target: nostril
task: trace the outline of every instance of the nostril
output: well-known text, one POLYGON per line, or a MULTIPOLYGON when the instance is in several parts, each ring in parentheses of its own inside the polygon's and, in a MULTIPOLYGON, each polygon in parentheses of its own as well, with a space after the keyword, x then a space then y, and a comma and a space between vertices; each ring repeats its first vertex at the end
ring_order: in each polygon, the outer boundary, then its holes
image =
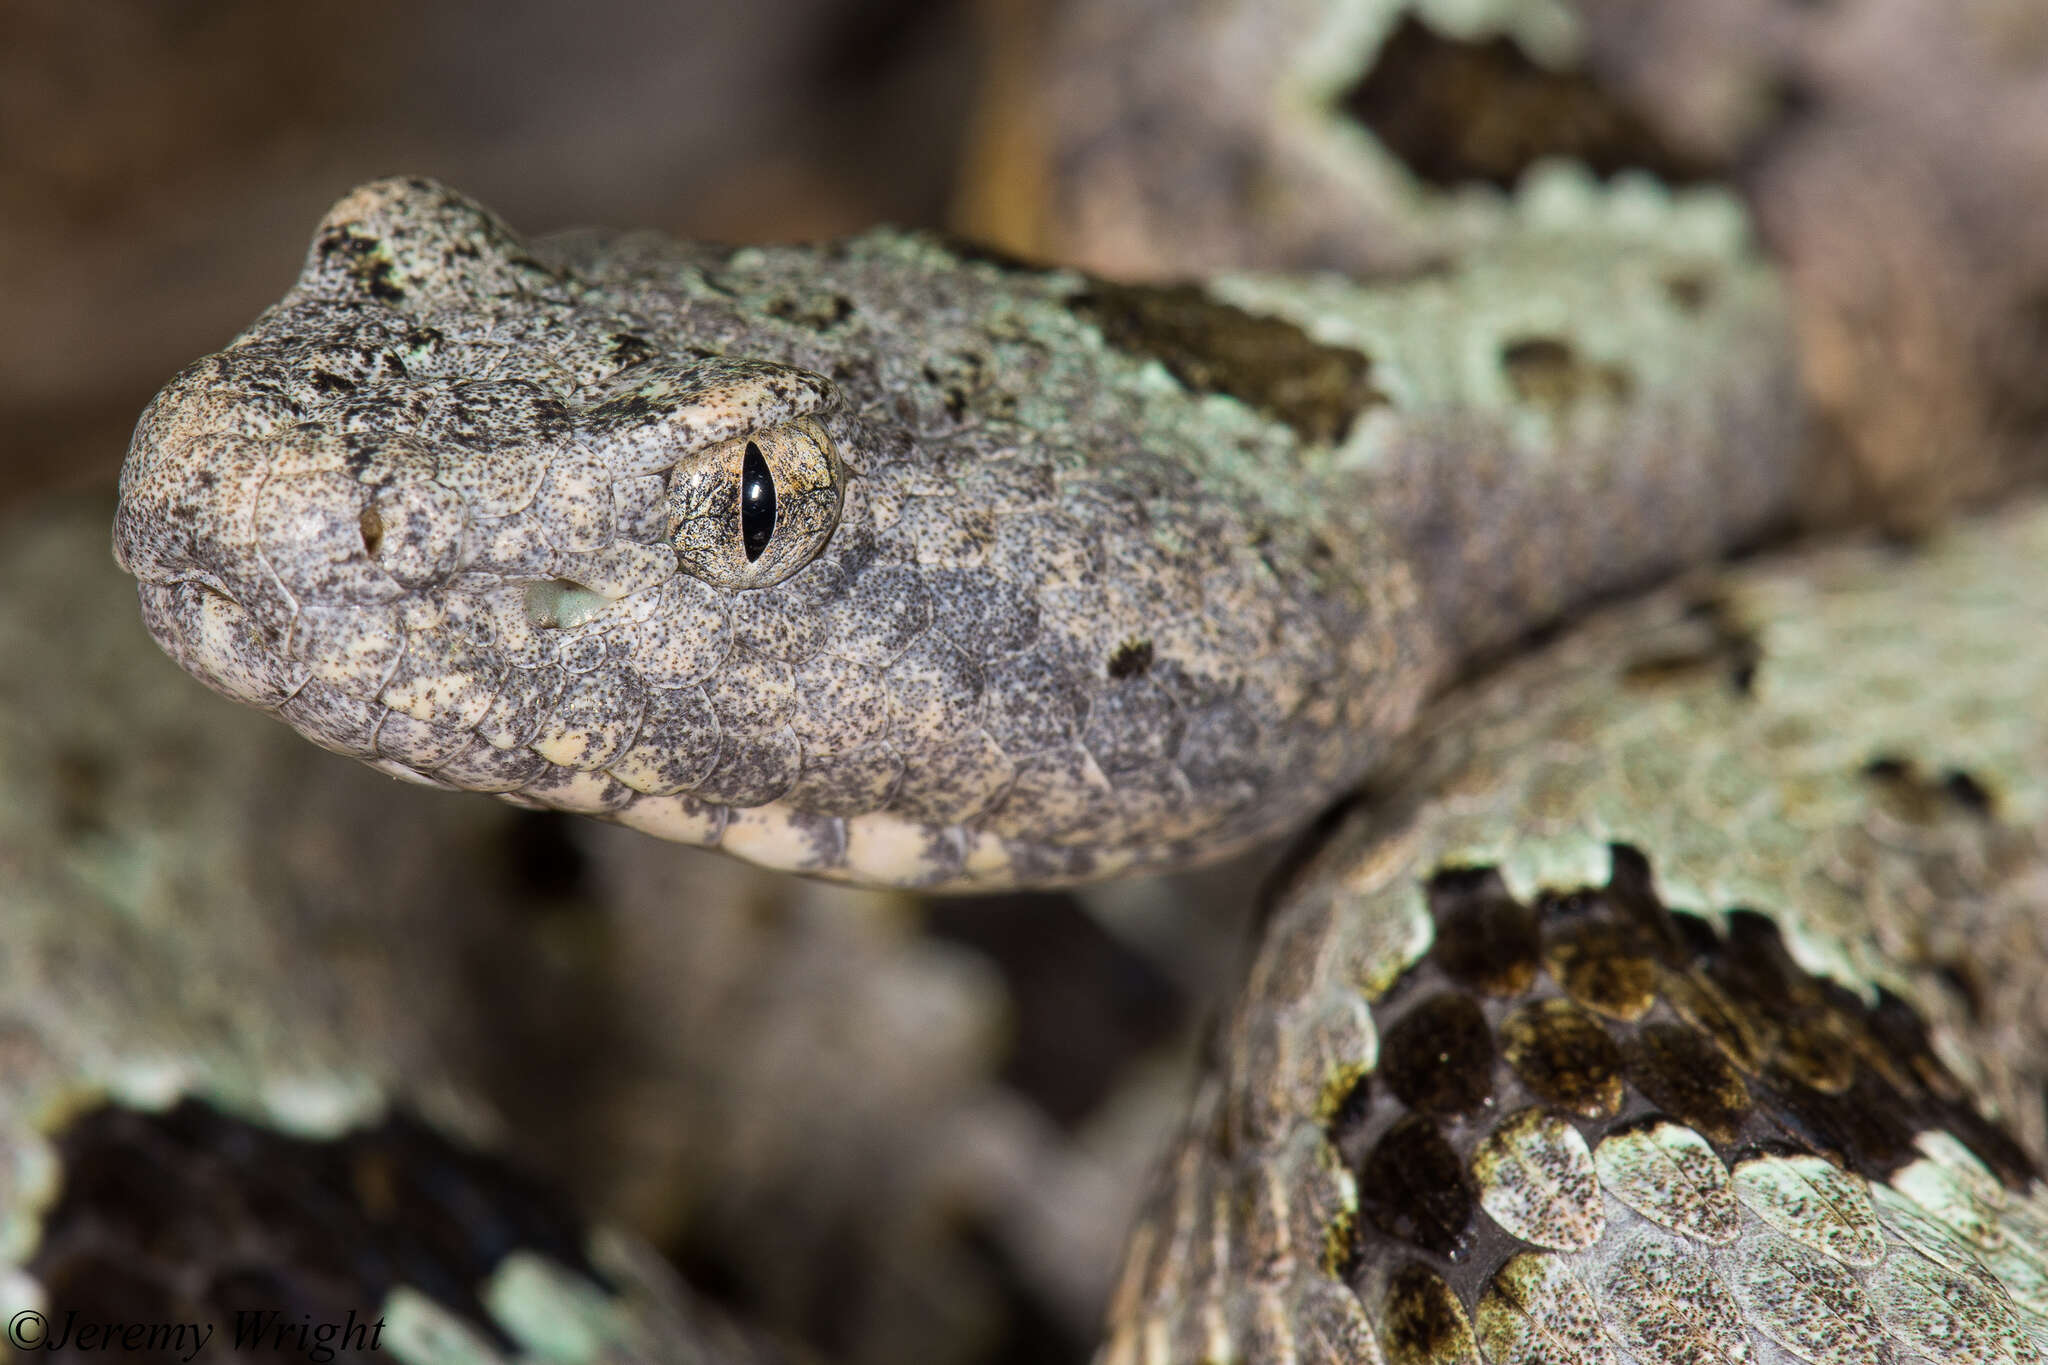
POLYGON ((363 546, 368 555, 373 558, 377 557, 383 544, 385 529, 383 518, 376 507, 372 505, 364 508, 359 516, 359 525, 363 546))

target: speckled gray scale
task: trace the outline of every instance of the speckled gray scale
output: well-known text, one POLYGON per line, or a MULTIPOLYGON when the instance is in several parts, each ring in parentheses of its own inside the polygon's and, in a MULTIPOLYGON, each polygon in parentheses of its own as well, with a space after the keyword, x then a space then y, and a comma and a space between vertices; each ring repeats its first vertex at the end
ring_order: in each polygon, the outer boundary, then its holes
POLYGON ((1690 1249, 1645 1239, 1617 1247, 1600 1280, 1600 1299, 1626 1348, 1649 1365, 1741 1365, 1755 1357, 1740 1307, 1709 1263, 1690 1249))
POLYGON ((1741 1232, 1741 1213, 1731 1188, 1728 1168, 1705 1137, 1687 1127, 1659 1119, 1640 1122, 1611 1133, 1602 1139, 1593 1157, 1603 1185, 1610 1194, 1644 1218, 1696 1242, 1723 1244, 1733 1241, 1741 1232))
POLYGON ((1520 1253, 1505 1262, 1479 1301, 1474 1319, 1482 1354, 1491 1365, 1615 1365, 1615 1354, 1595 1300, 1564 1259, 1533 1253, 1520 1253))
POLYGON ((1590 188, 1582 229, 1536 222, 1465 267, 1372 289, 1273 277, 1158 289, 978 261, 929 238, 879 231, 828 247, 722 249, 586 234, 528 243, 474 203, 430 181, 397 179, 363 187, 329 212, 292 292, 229 347, 175 377, 143 415, 123 476, 116 553, 143 584, 144 617, 167 650, 212 686, 271 710, 322 744, 421 778, 564 807, 815 874, 899 884, 972 886, 1072 880, 1216 857, 1299 823, 1361 774, 1464 658, 1504 644, 1588 597, 1659 575, 1751 537, 1794 506, 1802 472, 1783 307, 1724 199, 1708 192, 1614 210, 1590 188), (784 488, 788 541, 768 540, 761 575, 722 548, 724 483, 746 441, 771 452, 829 450, 839 484, 784 488), (1630 384, 1527 394, 1531 330, 1589 366, 1627 366, 1630 384), (1709 305, 1680 309, 1658 281, 1677 268, 1715 278, 1709 305), (430 728, 377 742, 387 711, 430 728))
POLYGON ((1745 1208, 1784 1234, 1851 1266, 1872 1266, 1884 1258, 1883 1241, 1875 1210, 1861 1183, 1825 1159, 1810 1155, 1771 1158, 1757 1157, 1737 1163, 1732 1173, 1733 1190, 1745 1208))
POLYGON ((1539 1109, 1524 1109, 1497 1124, 1475 1149, 1470 1160, 1482 1207, 1504 1230, 1523 1241, 1548 1250, 1577 1251, 1596 1243, 1605 1228, 1606 1216, 1594 1159, 1582 1135, 1567 1120, 1539 1109))
POLYGON ((1998 1282, 1979 1275, 1958 1274, 1922 1257, 1896 1256, 1876 1286, 1875 1305, 1893 1339, 1904 1349, 1930 1359, 1963 1361, 1971 1365, 2016 1365, 2041 1359, 2041 1325, 2037 1317, 2031 1334, 1998 1282))
POLYGON ((1727 1277, 1748 1318, 1763 1333, 1813 1365, 1877 1365, 1890 1357, 1872 1298, 1847 1268, 1772 1232, 1760 1232, 1745 1240, 1728 1267, 1727 1277))
MULTIPOLYGON (((1346 1158, 1357 1203, 1331 1221, 1348 1250, 1321 1271, 1351 1288, 1377 1334, 1455 1355, 1464 1323, 1485 1360, 1652 1365, 2034 1360, 2048 1336, 2048 1194, 2036 1167, 2048 1029, 2032 973, 2032 914, 2048 862, 2048 634, 2011 631, 2014 619, 2048 619, 2040 578, 2014 566, 2048 562, 2048 507, 2035 502, 1906 552, 1874 545, 1758 562, 1621 611, 1445 703, 1325 843, 1282 881, 1241 1003, 1165 1188, 1200 1188, 1222 1149, 1236 1171, 1313 1132, 1346 1158), (1495 996, 1486 949, 1441 941, 1481 897, 1496 924, 1531 914, 1541 948, 1520 988, 1495 996), (1423 1037, 1463 1038, 1475 1012, 1490 1040, 1487 1103, 1460 1109, 1437 1101, 1446 1058, 1478 1050, 1421 1047, 1423 1037), (1368 1013, 1347 1059, 1307 1022, 1342 1017, 1341 1005, 1368 1013), (1736 635, 1747 641, 1741 679, 1712 662, 1736 635), (1440 1015, 1466 1020, 1458 1029, 1402 1025, 1440 1015), (1931 681, 1919 666, 1930 654, 1955 661, 1931 681), (1387 1288, 1408 1267, 1398 1323, 1387 1288), (1219 1114, 1259 1116, 1224 1130, 1219 1114)), ((1200 1309, 1202 1288, 1168 1257, 1115 1305, 1110 1348, 1200 1309)))

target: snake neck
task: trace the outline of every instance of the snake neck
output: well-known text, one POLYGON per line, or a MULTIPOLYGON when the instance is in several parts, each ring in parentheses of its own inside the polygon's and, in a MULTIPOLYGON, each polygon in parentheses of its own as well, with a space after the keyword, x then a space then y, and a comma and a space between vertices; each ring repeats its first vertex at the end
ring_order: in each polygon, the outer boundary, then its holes
POLYGON ((1438 682, 1504 650, 1595 602, 1635 590, 1770 538, 1796 519, 1811 460, 1786 371, 1773 378, 1757 370, 1748 389, 1724 387, 1712 412, 1683 391, 1573 419, 1517 412, 1505 420, 1479 413, 1447 413, 1406 421, 1379 443, 1370 458, 1333 468, 1319 503, 1331 510, 1335 539, 1376 544, 1378 553, 1404 566, 1438 682))

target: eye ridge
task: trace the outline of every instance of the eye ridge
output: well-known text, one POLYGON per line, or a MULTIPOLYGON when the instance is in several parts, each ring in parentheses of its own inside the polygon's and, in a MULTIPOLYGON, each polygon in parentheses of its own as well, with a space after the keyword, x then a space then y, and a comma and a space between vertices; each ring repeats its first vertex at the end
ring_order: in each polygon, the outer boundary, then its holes
POLYGON ((756 562, 765 551, 773 535, 777 511, 777 497, 772 474, 756 442, 750 439, 746 444, 741 469, 741 528, 744 551, 748 562, 756 562))

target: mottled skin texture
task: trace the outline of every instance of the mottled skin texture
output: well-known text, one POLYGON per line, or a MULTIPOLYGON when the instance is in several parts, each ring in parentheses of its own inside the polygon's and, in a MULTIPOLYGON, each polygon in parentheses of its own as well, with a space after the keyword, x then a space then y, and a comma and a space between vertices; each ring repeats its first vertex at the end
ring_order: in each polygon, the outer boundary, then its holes
POLYGON ((2048 190, 2048 145, 2035 133, 2048 115, 2048 28, 2033 0, 1880 0, 1844 5, 1752 0, 1650 5, 1627 0, 1309 0, 1188 7, 1169 0, 1109 0, 1062 8, 1040 39, 1046 55, 1022 80, 1037 96, 992 111, 1027 154, 1003 169, 1046 186, 1033 215, 988 221, 1013 246, 1124 277, 1174 278, 1226 269, 1330 269, 1353 275, 1408 271, 1494 237, 1511 217, 1500 192, 1543 156, 1653 174, 1677 184, 1717 178, 1741 190, 1784 277, 1802 351, 1802 385, 1827 441, 1809 497, 1820 516, 1869 515, 1924 528, 1956 499, 1980 498, 2043 468, 2038 376, 2048 357, 2036 311, 2048 273, 2039 206, 2048 190))
POLYGON ((2048 1343, 2048 1190, 2039 1177, 2048 1017, 2038 978, 2048 855, 2048 707, 2042 687, 2048 509, 2038 503, 1908 552, 1871 546, 1796 557, 1618 611, 1441 705, 1283 889, 1185 1138, 1135 1235, 1104 1361, 1492 1361, 1740 1360, 1785 1349, 1814 1365, 1890 1358, 2032 1361, 2048 1343), (2003 1115, 2025 1148, 1977 1115, 2003 1115))
POLYGON ((1531 189, 1522 230, 1443 273, 1380 288, 1250 277, 1168 294, 975 260, 931 240, 882 232, 821 248, 710 250, 640 236, 528 244, 462 197, 423 180, 365 186, 328 215, 293 292, 229 348, 180 374, 143 415, 124 471, 115 552, 142 583, 144 618, 167 649, 202 680, 386 771, 581 811, 809 873, 919 886, 1040 884, 1218 857, 1296 825, 1355 779, 1452 669, 1585 601, 1727 549, 1789 514, 1802 476, 1781 307, 1726 201, 1598 189, 1563 174, 1531 189), (773 587, 732 590, 679 572, 663 512, 670 473, 709 447, 802 418, 826 431, 848 470, 839 526, 812 562, 773 587))
POLYGON ((1083 1339, 1095 1330, 1144 1171, 1180 1109, 1181 1087, 1159 1086, 1125 1149, 1081 1143, 1000 1076, 1015 1002, 983 958, 926 937, 896 896, 805 884, 621 830, 396 785, 190 683, 132 621, 133 586, 106 554, 111 496, 42 502, 0 522, 0 566, 14 590, 0 607, 0 885, 0 1320, 24 1305, 218 1322, 253 1260, 269 1278, 258 1309, 376 1314, 387 1287, 333 1271, 449 1239, 436 1217, 387 1221, 331 1210, 333 1171, 384 1173, 414 1197, 472 1156, 454 1273, 438 1253, 413 1264, 414 1288, 466 1326, 465 1342, 506 1330, 487 1288, 510 1253, 509 1280, 542 1318, 564 1318, 533 1274, 592 1240, 591 1261, 626 1256, 635 1269, 599 1307, 681 1360, 768 1361, 767 1331, 803 1336, 837 1363, 982 1360, 1026 1292, 1083 1339), (739 1338, 650 1256, 644 1245, 689 1248, 763 1337, 739 1338), (507 1201, 528 1234, 506 1245, 492 1233, 507 1201), (812 1325, 829 1302, 831 1339, 812 1325))

